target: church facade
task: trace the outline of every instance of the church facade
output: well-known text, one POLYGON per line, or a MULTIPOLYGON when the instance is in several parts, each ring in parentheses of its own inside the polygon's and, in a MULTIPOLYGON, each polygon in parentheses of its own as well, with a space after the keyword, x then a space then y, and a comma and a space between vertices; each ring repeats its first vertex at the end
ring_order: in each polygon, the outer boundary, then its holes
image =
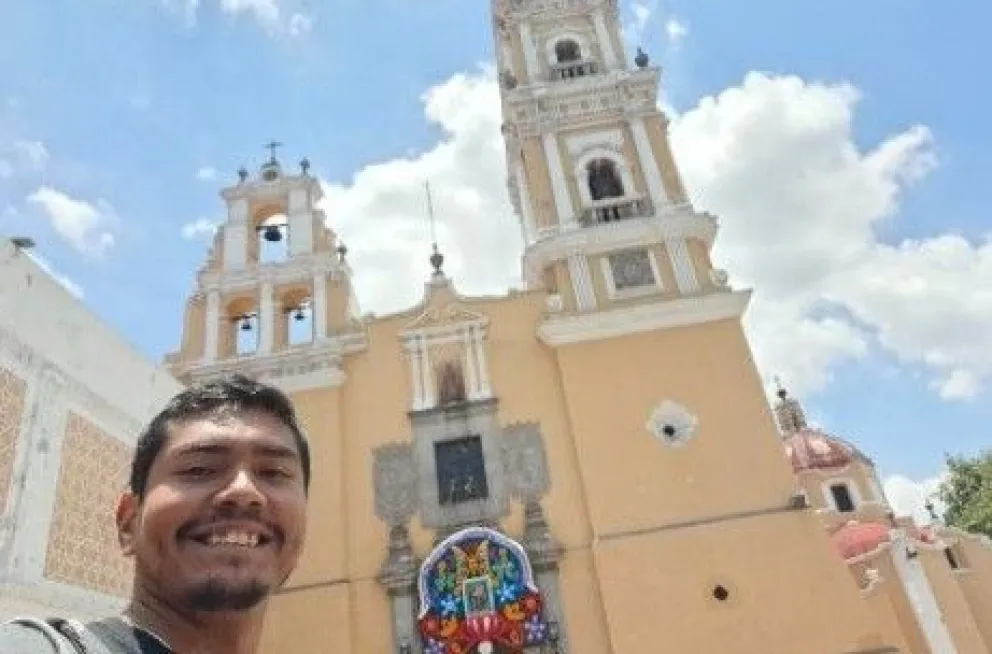
MULTIPOLYGON (((107 415, 130 417, 112 424, 85 402, 85 416, 120 444, 119 465, 142 420, 178 386, 237 372, 276 384, 291 395, 314 449, 309 532, 302 564, 271 604, 262 651, 434 654, 658 652, 992 654, 992 543, 939 526, 923 529, 892 516, 870 460, 851 444, 807 426, 800 404, 784 393, 771 408, 740 322, 751 297, 710 261, 717 219, 695 209, 682 184, 657 101, 661 72, 642 51, 627 61, 614 0, 493 0, 493 24, 502 106, 509 196, 521 225, 525 290, 491 298, 461 295, 437 247, 425 266, 422 301, 405 311, 377 318, 359 314, 348 256, 322 206, 321 188, 306 159, 291 170, 275 156, 221 192, 228 212, 188 299, 179 349, 165 360, 171 375, 128 362, 112 380, 92 380, 71 359, 62 364, 63 376, 118 403, 107 415)), ((0 358, 0 432, 12 469, 32 447, 20 363, 0 358)), ((59 595, 119 603, 127 571, 111 538, 94 551, 71 550, 69 561, 99 561, 92 570, 115 569, 113 578, 59 577, 59 595)), ((6 523, 33 535, 6 539, 8 552, 33 552, 31 579, 43 579, 56 559, 52 527, 31 531, 29 514, 8 493, 6 523)), ((63 449, 47 458, 49 486, 58 487, 88 450, 63 449)), ((70 414, 49 431, 72 443, 76 418, 70 414)), ((54 517, 64 504, 53 498, 36 510, 54 517)), ((7 579, 21 560, 5 553, 7 579)), ((25 335, 32 328, 25 322, 8 331, 25 335)), ((124 348, 108 341, 91 350, 124 348)))

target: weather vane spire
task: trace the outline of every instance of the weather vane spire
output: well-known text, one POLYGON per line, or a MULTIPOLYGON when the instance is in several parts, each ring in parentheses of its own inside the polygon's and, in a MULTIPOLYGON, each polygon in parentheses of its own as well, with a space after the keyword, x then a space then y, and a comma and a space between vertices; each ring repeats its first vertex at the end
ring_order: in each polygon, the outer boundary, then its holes
POLYGON ((430 232, 432 244, 432 253, 430 260, 433 270, 434 275, 438 277, 443 276, 442 268, 444 259, 443 255, 440 253, 437 242, 435 217, 430 186, 429 180, 425 185, 430 232))

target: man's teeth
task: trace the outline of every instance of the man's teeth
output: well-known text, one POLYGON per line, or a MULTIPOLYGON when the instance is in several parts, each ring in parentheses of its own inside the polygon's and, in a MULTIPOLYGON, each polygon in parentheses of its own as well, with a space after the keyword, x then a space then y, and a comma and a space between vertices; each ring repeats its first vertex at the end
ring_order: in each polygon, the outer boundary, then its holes
POLYGON ((224 534, 212 534, 208 537, 207 542, 209 546, 226 545, 235 545, 245 547, 256 547, 259 542, 259 535, 254 533, 242 532, 229 532, 224 534))

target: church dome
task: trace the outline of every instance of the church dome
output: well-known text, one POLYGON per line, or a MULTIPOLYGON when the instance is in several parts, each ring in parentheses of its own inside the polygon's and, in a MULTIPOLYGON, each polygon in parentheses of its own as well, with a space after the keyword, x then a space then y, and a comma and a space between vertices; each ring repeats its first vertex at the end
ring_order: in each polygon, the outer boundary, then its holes
POLYGON ((871 461, 854 446, 844 440, 808 426, 800 403, 783 389, 778 392, 780 400, 775 409, 776 416, 783 435, 783 446, 786 455, 796 473, 809 470, 828 470, 842 468, 857 460, 871 466, 871 461))
POLYGON ((845 560, 857 557, 873 551, 883 544, 890 541, 890 531, 888 526, 875 522, 869 522, 863 523, 852 521, 843 526, 830 537, 835 548, 845 560))

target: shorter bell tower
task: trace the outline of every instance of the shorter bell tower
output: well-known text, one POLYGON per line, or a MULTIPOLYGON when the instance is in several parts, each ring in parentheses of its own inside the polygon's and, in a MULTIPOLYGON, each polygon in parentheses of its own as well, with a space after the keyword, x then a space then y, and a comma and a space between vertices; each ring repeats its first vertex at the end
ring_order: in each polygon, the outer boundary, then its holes
POLYGON ((347 249, 326 226, 326 215, 319 205, 323 193, 318 179, 311 175, 309 160, 301 160, 298 173, 287 175, 275 153, 280 144, 273 142, 266 146, 272 152, 254 176, 242 167, 238 183, 220 191, 227 208, 227 219, 217 230, 205 264, 198 273, 195 291, 187 303, 181 351, 167 357, 167 363, 179 380, 188 383, 237 371, 276 384, 288 392, 338 385, 342 382, 341 356, 365 348, 365 338, 351 281, 352 275, 346 258, 347 249))

